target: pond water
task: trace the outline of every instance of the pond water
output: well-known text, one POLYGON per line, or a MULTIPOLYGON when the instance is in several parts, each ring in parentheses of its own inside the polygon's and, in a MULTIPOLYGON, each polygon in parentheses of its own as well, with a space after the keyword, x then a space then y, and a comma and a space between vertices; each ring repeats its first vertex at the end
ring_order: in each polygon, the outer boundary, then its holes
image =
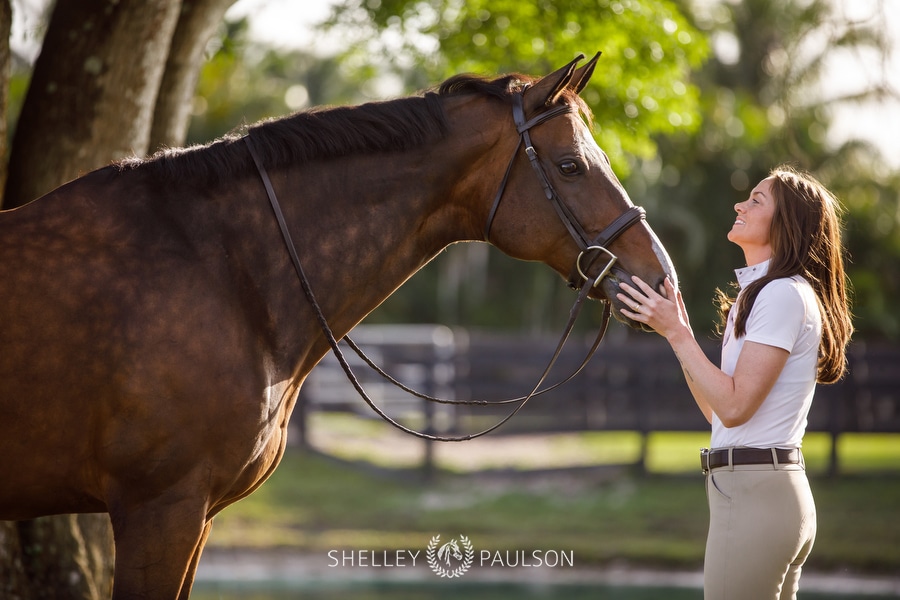
MULTIPOLYGON (((584 600, 702 600, 702 590, 690 588, 641 587, 633 586, 591 585, 490 583, 480 582, 468 583, 443 581, 434 583, 414 582, 319 582, 312 584, 223 584, 207 582, 198 582, 191 597, 194 600, 435 600, 455 600, 462 597, 468 600, 547 600, 551 599, 584 600)), ((829 594, 818 592, 802 592, 800 597, 804 600, 879 600, 898 597, 894 595, 829 594)))
POLYGON ((702 593, 693 589, 649 588, 567 585, 523 585, 504 583, 440 583, 382 583, 318 585, 288 588, 284 586, 274 589, 265 590, 246 587, 240 590, 232 586, 226 591, 207 584, 197 585, 191 598, 198 600, 306 600, 455 600, 461 598, 468 600, 537 600, 561 598, 567 600, 595 600, 599 599, 622 600, 702 600, 702 593))

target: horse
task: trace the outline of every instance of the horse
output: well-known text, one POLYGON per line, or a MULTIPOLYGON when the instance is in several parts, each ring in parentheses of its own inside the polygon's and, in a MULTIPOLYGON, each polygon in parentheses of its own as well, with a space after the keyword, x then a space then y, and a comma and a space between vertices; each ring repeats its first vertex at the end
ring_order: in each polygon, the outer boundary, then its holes
POLYGON ((460 74, 419 95, 353 106, 317 108, 253 124, 202 146, 163 150, 150 157, 121 160, 78 177, 21 208, 0 212, 0 519, 21 520, 45 515, 96 512, 110 514, 115 546, 113 598, 186 599, 215 514, 254 491, 273 473, 285 450, 287 425, 304 379, 330 347, 303 288, 307 283, 335 336, 340 338, 447 245, 464 241, 487 242, 518 259, 543 262, 576 287, 590 286, 589 297, 617 305, 618 282, 634 273, 655 286, 675 272, 665 250, 616 177, 590 132, 591 112, 579 95, 592 75, 599 54, 580 66, 583 56, 541 78, 512 74, 493 79, 460 74))

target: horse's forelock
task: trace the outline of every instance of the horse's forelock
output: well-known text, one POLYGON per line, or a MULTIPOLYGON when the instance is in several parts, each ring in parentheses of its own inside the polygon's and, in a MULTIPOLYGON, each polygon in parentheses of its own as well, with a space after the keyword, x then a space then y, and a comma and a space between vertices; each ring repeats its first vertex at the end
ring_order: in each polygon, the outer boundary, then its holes
POLYGON ((462 74, 451 77, 442 83, 438 89, 439 95, 447 95, 473 93, 499 98, 510 102, 513 94, 522 91, 526 84, 534 83, 535 79, 529 76, 513 73, 493 79, 469 74, 462 74))

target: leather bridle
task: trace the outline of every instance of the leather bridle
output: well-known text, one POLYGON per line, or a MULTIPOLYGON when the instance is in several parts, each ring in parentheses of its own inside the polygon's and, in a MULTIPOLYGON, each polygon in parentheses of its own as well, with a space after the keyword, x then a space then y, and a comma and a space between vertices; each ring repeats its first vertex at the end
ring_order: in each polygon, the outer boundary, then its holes
POLYGON ((607 276, 619 258, 607 249, 625 230, 645 218, 646 212, 641 206, 631 206, 598 234, 595 238, 591 239, 570 208, 562 200, 553 186, 542 165, 530 137, 530 129, 555 117, 572 112, 574 109, 568 104, 559 105, 537 115, 526 121, 524 110, 524 92, 527 86, 513 96, 513 117, 519 136, 519 141, 509 162, 487 218, 484 233, 485 241, 490 241, 490 233, 493 222, 505 191, 512 168, 522 146, 543 188, 546 197, 553 207, 564 225, 579 248, 580 252, 576 260, 569 283, 575 289, 581 288, 582 282, 574 278, 577 273, 585 282, 592 281, 590 288, 596 287, 607 276), (588 277, 587 269, 602 253, 609 257, 606 265, 597 276, 588 277), (586 255, 590 258, 586 267, 582 267, 582 260, 586 255))
POLYGON ((517 414, 532 397, 545 393, 566 383, 581 371, 596 351, 605 333, 611 313, 610 301, 605 301, 600 329, 593 344, 580 364, 572 373, 560 381, 541 390, 542 385, 558 358, 573 328, 584 302, 592 291, 610 272, 618 258, 606 248, 629 227, 645 218, 645 210, 633 205, 591 240, 574 215, 557 194, 539 161, 529 134, 530 129, 554 117, 573 111, 569 105, 556 106, 526 121, 523 106, 523 91, 513 96, 513 116, 520 138, 494 200, 485 228, 485 241, 489 239, 490 229, 506 187, 519 148, 523 146, 549 200, 580 249, 569 285, 580 290, 570 313, 569 319, 552 357, 537 383, 527 396, 502 400, 451 400, 432 397, 412 389, 392 377, 378 366, 347 335, 342 339, 372 368, 382 376, 411 395, 430 401, 446 404, 484 405, 517 403, 515 409, 491 427, 473 434, 451 437, 428 434, 411 429, 394 420, 372 401, 356 377, 343 354, 322 310, 316 299, 304 270, 270 179, 249 132, 244 139, 262 182, 303 291, 314 312, 327 341, 351 384, 373 411, 390 424, 405 432, 421 438, 436 441, 463 441, 482 436, 498 428, 517 414), (607 264, 597 276, 588 277, 587 270, 600 253, 609 256, 607 264), (573 280, 576 272, 585 282, 592 281, 591 286, 573 280), (586 266, 582 266, 582 258, 593 254, 586 266))

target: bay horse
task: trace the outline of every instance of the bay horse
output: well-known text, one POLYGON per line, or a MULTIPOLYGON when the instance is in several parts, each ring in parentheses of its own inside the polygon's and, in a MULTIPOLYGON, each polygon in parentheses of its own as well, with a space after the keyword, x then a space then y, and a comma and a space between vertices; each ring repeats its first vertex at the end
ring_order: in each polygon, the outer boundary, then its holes
POLYGON ((204 146, 163 151, 145 160, 129 159, 93 171, 20 208, 0 214, 0 519, 18 520, 63 513, 109 512, 116 546, 114 598, 187 599, 214 514, 257 489, 275 469, 285 450, 287 425, 302 382, 330 347, 302 288, 291 253, 295 251, 334 335, 341 337, 447 245, 461 241, 488 241, 514 258, 545 263, 565 278, 577 271, 593 297, 616 303, 617 282, 632 273, 654 284, 675 273, 666 252, 627 195, 589 131, 590 112, 578 95, 592 74, 599 54, 579 68, 583 56, 541 79, 513 74, 493 79, 457 75, 424 95, 356 106, 312 110, 257 124, 204 146), (279 230, 266 188, 277 194, 290 247, 279 230), (582 257, 586 251, 618 257, 604 267, 582 257), (617 223, 604 248, 591 242, 617 223))

